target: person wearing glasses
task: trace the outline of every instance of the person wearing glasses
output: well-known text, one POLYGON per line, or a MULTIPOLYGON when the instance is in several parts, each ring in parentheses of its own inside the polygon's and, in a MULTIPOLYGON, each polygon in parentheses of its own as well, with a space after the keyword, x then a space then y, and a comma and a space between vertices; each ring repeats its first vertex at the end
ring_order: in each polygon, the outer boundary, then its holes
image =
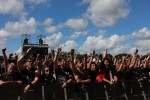
POLYGON ((22 76, 23 84, 25 84, 25 87, 23 91, 25 94, 29 91, 31 87, 37 84, 39 80, 39 75, 40 75, 39 71, 35 65, 34 66, 34 61, 31 59, 26 59, 26 61, 24 64, 23 61, 26 56, 31 50, 31 48, 29 48, 17 61, 17 65, 19 69, 19 71, 20 71, 22 76))

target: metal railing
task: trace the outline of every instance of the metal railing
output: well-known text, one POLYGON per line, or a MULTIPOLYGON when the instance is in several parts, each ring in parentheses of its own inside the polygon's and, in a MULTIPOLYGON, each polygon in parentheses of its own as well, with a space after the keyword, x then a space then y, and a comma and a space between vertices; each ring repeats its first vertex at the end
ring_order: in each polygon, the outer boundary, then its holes
POLYGON ((94 83, 89 84, 89 85, 86 92, 85 93, 77 91, 76 86, 75 84, 69 84, 66 88, 62 89, 61 86, 61 84, 53 84, 55 83, 47 84, 39 84, 31 88, 29 92, 27 94, 23 94, 23 90, 24 86, 19 87, 17 86, 12 87, 0 86, 0 100, 150 100, 150 83, 146 82, 142 82, 140 83, 136 81, 120 81, 116 86, 110 89, 108 86, 102 83, 92 82, 94 83))

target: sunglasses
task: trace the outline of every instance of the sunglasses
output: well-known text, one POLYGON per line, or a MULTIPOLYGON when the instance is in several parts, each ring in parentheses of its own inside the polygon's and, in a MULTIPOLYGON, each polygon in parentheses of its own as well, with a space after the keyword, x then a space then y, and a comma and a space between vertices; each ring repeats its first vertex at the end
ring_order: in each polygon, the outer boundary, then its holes
POLYGON ((45 72, 49 72, 49 68, 48 70, 45 70, 45 72))

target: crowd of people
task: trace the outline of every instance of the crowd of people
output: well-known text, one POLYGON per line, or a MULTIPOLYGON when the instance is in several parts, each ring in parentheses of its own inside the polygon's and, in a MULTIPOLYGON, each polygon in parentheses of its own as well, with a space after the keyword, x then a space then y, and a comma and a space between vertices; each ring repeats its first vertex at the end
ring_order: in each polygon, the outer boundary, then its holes
POLYGON ((43 83, 47 84, 51 83, 55 83, 62 84, 61 88, 63 88, 67 87, 67 85, 72 83, 76 83, 77 86, 79 91, 84 91, 85 87, 89 85, 92 82, 97 82, 100 84, 104 83, 105 84, 109 85, 110 87, 115 85, 120 81, 136 80, 137 82, 145 81, 150 83, 150 54, 149 54, 142 56, 138 53, 138 49, 136 49, 134 54, 133 55, 129 55, 123 56, 120 58, 117 56, 108 57, 107 54, 107 49, 105 49, 103 54, 95 54, 95 50, 94 49, 90 55, 86 54, 84 54, 83 58, 78 59, 78 55, 75 54, 75 50, 73 49, 70 50, 70 54, 69 56, 65 56, 61 53, 63 48, 59 47, 58 47, 55 53, 54 49, 51 49, 51 56, 47 55, 43 58, 42 59, 38 53, 36 57, 37 58, 33 58, 30 52, 33 48, 29 48, 22 56, 18 57, 18 55, 13 56, 11 55, 7 58, 6 52, 6 48, 2 48, 2 53, 4 61, 4 63, 0 65, 0 86, 11 85, 24 85, 23 93, 28 93, 31 87, 37 85, 35 84, 43 83))

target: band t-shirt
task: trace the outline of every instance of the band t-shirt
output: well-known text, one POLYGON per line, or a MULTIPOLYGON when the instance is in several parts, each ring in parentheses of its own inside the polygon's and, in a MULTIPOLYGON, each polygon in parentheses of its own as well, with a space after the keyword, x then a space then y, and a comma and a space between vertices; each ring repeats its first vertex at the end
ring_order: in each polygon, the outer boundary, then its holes
POLYGON ((21 73, 22 76, 23 84, 28 84, 32 82, 36 76, 39 76, 35 74, 37 73, 35 73, 36 68, 31 68, 33 69, 29 70, 25 68, 21 73))
POLYGON ((12 73, 14 74, 9 74, 6 72, 4 73, 0 76, 0 80, 7 81, 16 81, 21 80, 21 76, 18 72, 12 73))
POLYGON ((56 78, 56 82, 59 83, 63 83, 67 81, 69 79, 73 77, 73 73, 72 73, 71 69, 67 68, 63 69, 59 67, 55 70, 56 78))
POLYGON ((52 76, 54 75, 46 75, 44 74, 40 76, 40 82, 43 83, 54 83, 56 81, 54 77, 52 76))

